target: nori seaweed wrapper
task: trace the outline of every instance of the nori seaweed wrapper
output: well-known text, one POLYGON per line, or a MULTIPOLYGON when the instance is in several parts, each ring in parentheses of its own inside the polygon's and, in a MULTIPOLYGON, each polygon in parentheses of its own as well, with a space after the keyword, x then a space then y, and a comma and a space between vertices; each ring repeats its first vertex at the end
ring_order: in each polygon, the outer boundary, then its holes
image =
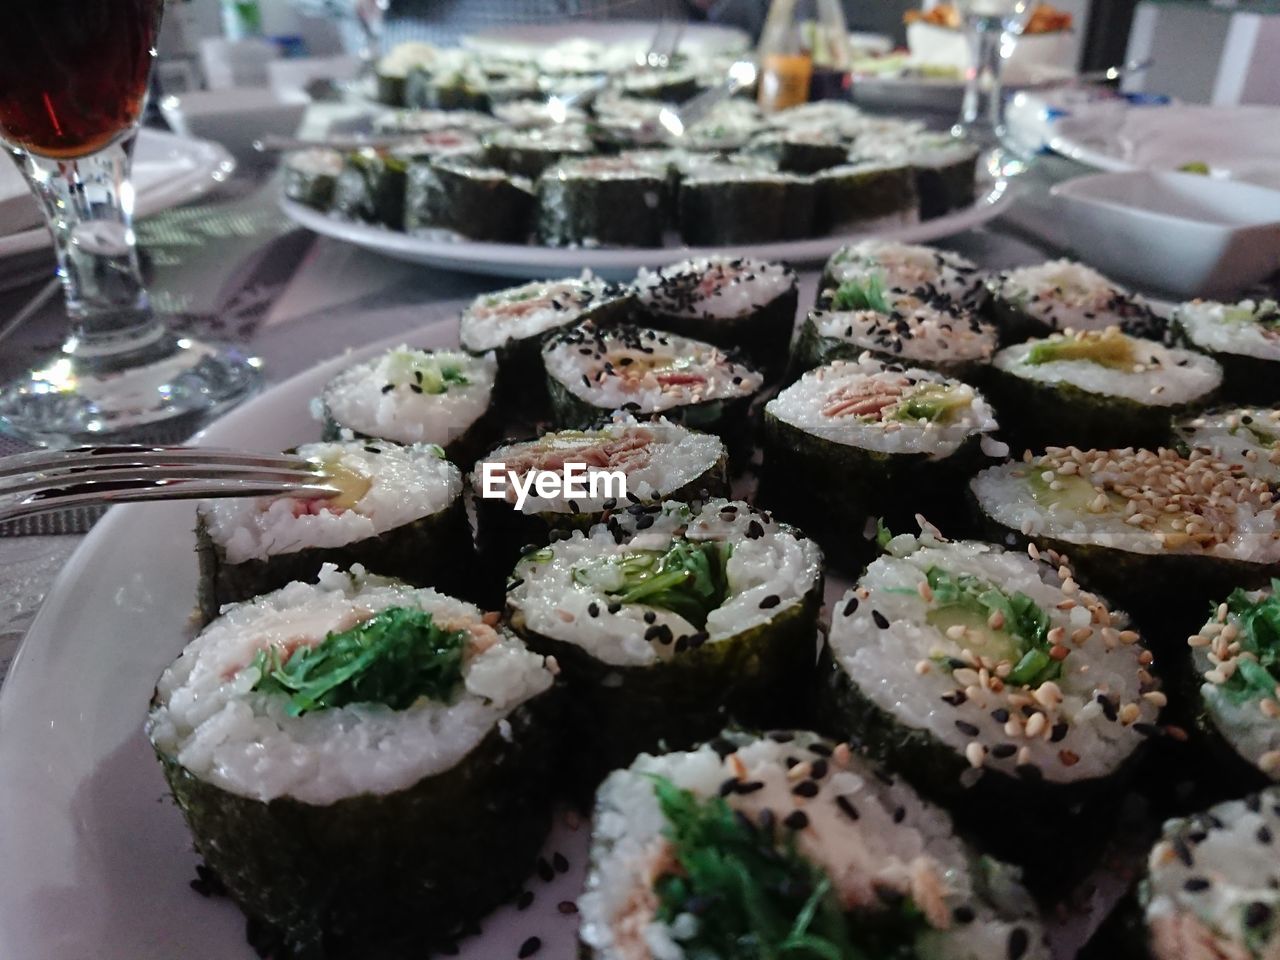
POLYGON ((666 181, 660 170, 616 158, 596 158, 591 160, 575 161, 549 169, 539 178, 536 187, 538 205, 536 224, 539 241, 549 246, 618 246, 659 247, 666 224, 666 181))
POLYGON ((394 230, 403 230, 406 183, 407 159, 390 151, 367 149, 349 155, 345 165, 335 184, 331 211, 348 219, 382 225, 394 230))
POLYGON ((442 230, 480 241, 522 243, 527 239, 533 207, 533 196, 526 182, 494 169, 477 165, 466 157, 448 157, 415 164, 409 169, 404 202, 404 227, 410 234, 442 230))
POLYGON ((678 196, 678 221, 682 240, 691 246, 714 247, 735 244, 761 243, 812 235, 816 199, 813 182, 797 176, 722 164, 712 171, 705 169, 681 181, 678 196))
POLYGON ((918 210, 918 201, 914 177, 910 167, 900 165, 868 163, 831 168, 815 175, 817 195, 817 232, 838 232, 857 227, 861 224, 895 216, 909 218, 918 210))

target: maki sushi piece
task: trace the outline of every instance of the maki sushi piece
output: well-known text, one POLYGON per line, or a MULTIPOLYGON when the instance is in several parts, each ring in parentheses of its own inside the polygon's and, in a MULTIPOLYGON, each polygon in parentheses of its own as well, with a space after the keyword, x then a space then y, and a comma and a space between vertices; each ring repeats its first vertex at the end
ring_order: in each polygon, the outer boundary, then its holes
POLYGON ((1280 409, 1235 408, 1210 411, 1184 419, 1175 425, 1176 444, 1183 450, 1206 450, 1221 461, 1239 466, 1245 475, 1275 486, 1280 486, 1280 409))
POLYGON ((403 444, 426 443, 439 445, 454 462, 469 466, 477 452, 476 445, 484 442, 490 419, 491 403, 497 366, 493 355, 476 356, 454 351, 413 350, 403 345, 344 371, 327 384, 319 397, 312 402, 312 415, 323 424, 324 439, 381 439, 403 444))
POLYGON ((620 96, 646 100, 655 100, 671 103, 681 103, 693 97, 698 91, 697 78, 692 70, 684 66, 673 66, 668 68, 652 69, 624 73, 617 79, 616 88, 620 96))
POLYGON ((1268 960, 1280 952, 1280 874, 1273 841, 1280 832, 1280 789, 1269 788, 1238 799, 1232 799, 1186 817, 1167 820, 1147 859, 1143 876, 1078 956, 1083 960, 1108 960, 1119 957, 1153 960, 1188 960, 1192 958, 1244 960, 1268 960))
POLYGON ((374 133, 434 136, 449 132, 479 136, 493 131, 501 127, 501 123, 494 116, 473 111, 412 109, 388 111, 373 117, 374 133))
POLYGON ((1085 581, 1135 614, 1150 636, 1159 636, 1158 626, 1181 637, 1202 620, 1204 610, 1237 587, 1262 588, 1280 571, 1280 512, 1269 486, 1205 451, 1193 450, 1185 457, 1173 450, 1083 450, 1069 446, 986 469, 970 482, 976 505, 995 538, 1030 541, 1069 556, 1085 581))
POLYGON ((529 873, 550 824, 548 717, 554 675, 544 661, 469 603, 355 570, 347 574, 327 566, 316 584, 295 583, 252 601, 229 606, 191 642, 157 682, 146 731, 200 854, 244 913, 280 938, 287 955, 341 958, 419 956, 514 893, 529 873))
POLYGON ((642 268, 633 284, 639 309, 654 326, 726 348, 739 348, 759 368, 778 376, 782 371, 794 326, 798 298, 797 275, 787 265, 742 257, 718 256, 686 260, 652 272, 642 268))
POLYGON ((510 127, 496 131, 485 138, 485 155, 489 162, 511 173, 533 180, 549 168, 565 160, 590 156, 595 152, 594 144, 583 126, 565 123, 524 129, 510 127))
POLYGON ((977 164, 980 151, 976 146, 944 133, 914 132, 906 135, 890 132, 859 138, 851 154, 860 160, 902 163, 910 166, 918 196, 921 219, 926 220, 942 216, 952 211, 968 207, 975 203, 977 164))
POLYGON ((626 156, 602 156, 564 162, 545 171, 537 181, 537 233, 540 242, 550 246, 575 246, 586 247, 616 246, 661 247, 666 220, 665 177, 659 169, 626 156))
POLYGON ((381 225, 397 231, 404 228, 406 173, 409 165, 407 158, 390 150, 381 148, 366 148, 351 154, 346 159, 342 170, 335 180, 331 206, 332 213, 345 219, 381 225))
POLYGON ((1101 598, 1076 588, 1068 569, 1044 556, 1012 552, 978 541, 946 541, 925 523, 921 536, 901 535, 885 541, 885 554, 871 563, 855 587, 837 602, 822 668, 825 728, 856 741, 872 756, 953 811, 961 825, 976 831, 994 854, 1035 868, 1041 879, 1068 883, 1107 835, 1115 801, 1166 700, 1147 668, 1153 662, 1123 613, 1111 609, 1101 598), (1008 816, 1010 810, 1036 811, 1033 816, 1008 816))
POLYGON ((748 439, 748 407, 763 384, 763 376, 753 368, 735 360, 714 345, 630 324, 603 327, 589 320, 553 335, 542 350, 554 421, 557 427, 588 427, 615 410, 623 410, 642 420, 661 416, 681 424, 719 434, 730 443, 731 452, 737 454, 748 439))
POLYGON ((847 163, 849 151, 847 142, 836 133, 819 128, 806 128, 793 130, 773 130, 762 133, 752 139, 745 149, 749 154, 758 155, 767 160, 770 165, 781 171, 800 174, 811 174, 847 163))
POLYGON ((828 308, 809 312, 792 349, 791 363, 793 375, 835 360, 855 360, 866 352, 882 360, 926 368, 975 383, 982 383, 999 342, 994 326, 979 319, 975 313, 944 298, 929 304, 912 294, 889 292, 870 297, 849 295, 851 281, 847 281, 842 288, 832 292, 828 308))
POLYGON ((439 49, 430 44, 422 42, 408 42, 399 44, 381 58, 375 69, 376 85, 376 99, 383 104, 395 107, 405 107, 405 85, 407 76, 411 70, 432 65, 440 55, 439 49))
POLYGON ((1047 960, 1051 956, 1038 913, 1015 868, 982 855, 955 834, 947 814, 849 749, 806 732, 774 731, 761 738, 731 732, 691 752, 643 756, 605 780, 597 796, 586 890, 579 900, 583 957, 589 960, 651 960, 703 957, 935 958, 939 960, 1047 960))
POLYGON ((813 181, 809 178, 735 163, 722 162, 698 164, 687 171, 681 179, 678 195, 678 223, 682 239, 687 245, 716 247, 737 244, 761 243, 812 235, 817 199, 813 181))
POLYGON ((911 167, 885 162, 862 162, 841 165, 824 170, 813 176, 817 195, 813 233, 819 234, 865 230, 875 226, 913 223, 919 219, 919 205, 911 167))
POLYGON ((197 508, 196 540, 200 573, 198 603, 205 621, 212 620, 222 606, 277 589, 295 581, 314 581, 326 562, 346 569, 359 562, 370 570, 421 586, 464 587, 459 572, 473 555, 459 468, 446 460, 440 447, 428 444, 403 446, 382 442, 351 441, 313 443, 298 447, 297 455, 320 462, 340 492, 329 498, 272 497, 227 499, 202 502, 197 508))
POLYGON ((507 609, 512 628, 536 651, 555 658, 566 686, 567 719, 575 733, 572 755, 566 758, 580 784, 592 790, 606 772, 628 764, 640 752, 687 747, 716 735, 729 720, 764 727, 795 722, 803 711, 816 660, 815 634, 823 584, 820 549, 800 533, 739 501, 711 500, 699 505, 670 502, 623 510, 585 534, 579 531, 520 559, 508 584, 507 609))
POLYGON ((337 180, 344 167, 343 155, 334 149, 316 148, 289 153, 282 164, 283 190, 287 198, 322 211, 327 211, 333 203, 337 180))
POLYGON ((578 106, 560 101, 553 102, 546 99, 535 98, 531 99, 516 99, 493 104, 492 109, 493 116, 502 123, 514 128, 528 129, 545 128, 563 124, 571 126, 586 123, 588 116, 585 110, 578 106))
POLYGON ((491 106, 490 83, 478 64, 462 51, 450 49, 439 51, 435 62, 428 65, 416 66, 409 70, 406 76, 403 90, 404 106, 411 108, 489 112, 491 106))
POLYGON ((1216 362, 1202 354, 1127 335, 1114 326, 1101 330, 1060 333, 1007 347, 994 356, 989 388, 996 406, 1007 412, 1004 425, 1011 436, 1025 447, 1072 444, 1085 448, 1161 446, 1171 442, 1172 419, 1204 406, 1222 383, 1222 371, 1216 362))
MULTIPOLYGON (((804 104, 772 113, 766 119, 767 125, 772 128, 787 131, 826 131, 830 134, 851 141, 866 133, 875 122, 850 102, 835 100, 822 100, 804 104)), ((886 121, 896 128, 902 125, 900 121, 886 121)))
POLYGON ((495 167, 485 166, 466 154, 434 158, 413 164, 408 170, 403 202, 403 226, 409 233, 417 235, 441 235, 493 242, 523 243, 529 235, 535 197, 530 182, 495 167))
POLYGON ((589 319, 604 325, 628 319, 634 301, 628 292, 584 272, 580 277, 553 281, 535 281, 492 293, 479 295, 463 312, 460 321, 460 341, 464 350, 476 356, 483 356, 493 351, 497 356, 499 390, 506 400, 537 409, 545 406, 541 347, 549 332, 589 319))
POLYGON ((1101 330, 1117 325, 1126 333, 1160 339, 1166 324, 1152 312, 1143 299, 1124 290, 1090 267, 1069 260, 1061 259, 1042 264, 1009 270, 991 277, 988 282, 992 311, 1000 326, 1006 342, 1013 343, 1063 330, 1101 330))
POLYGON ((1234 401, 1270 404, 1280 402, 1280 307, 1275 300, 1245 300, 1236 304, 1196 301, 1181 304, 1173 313, 1172 324, 1175 332, 1187 345, 1207 353, 1221 364, 1225 373, 1223 391, 1226 398, 1234 401))
POLYGON ((988 436, 998 427, 990 406, 973 387, 931 371, 888 364, 868 357, 855 361, 836 361, 808 372, 765 405, 760 499, 782 516, 815 533, 834 563, 854 567, 871 548, 864 531, 879 517, 891 525, 909 525, 919 510, 956 530, 965 521, 964 482, 987 458, 986 450, 1002 456, 1007 449, 988 436))
POLYGON ((586 530, 633 505, 675 500, 683 502, 702 501, 729 493, 726 447, 717 436, 688 429, 660 418, 643 423, 623 414, 593 429, 556 431, 531 440, 502 444, 476 463, 471 476, 475 505, 478 544, 483 555, 505 576, 529 545, 538 547, 572 530, 586 530), (540 496, 530 483, 541 472, 561 473, 568 464, 581 465, 585 494, 575 496, 562 491, 551 497, 540 496), (589 478, 600 478, 593 496, 589 478), (526 485, 522 494, 516 484, 526 485))
POLYGON ((858 299, 873 299, 877 290, 885 294, 893 292, 910 294, 929 302, 946 299, 964 306, 977 307, 986 299, 985 276, 973 262, 953 252, 932 247, 872 239, 841 247, 826 261, 820 285, 824 297, 834 297, 844 288, 843 298, 853 302, 840 308, 850 309, 858 299))

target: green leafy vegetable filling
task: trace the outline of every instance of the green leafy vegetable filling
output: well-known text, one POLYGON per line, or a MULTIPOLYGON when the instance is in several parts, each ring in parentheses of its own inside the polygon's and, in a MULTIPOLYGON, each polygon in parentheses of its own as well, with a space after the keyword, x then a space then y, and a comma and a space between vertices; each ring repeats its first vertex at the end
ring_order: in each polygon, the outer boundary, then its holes
POLYGON ((1060 677, 1062 664, 1050 656, 1047 636, 1050 622, 1047 614, 1034 600, 1020 592, 1008 594, 981 578, 967 574, 955 575, 939 567, 931 567, 925 574, 932 592, 935 606, 930 619, 938 612, 956 610, 970 614, 981 624, 986 624, 993 613, 999 613, 1004 622, 996 632, 1002 632, 1012 639, 1017 657, 1012 670, 1004 680, 1006 684, 1034 686, 1060 677))
POLYGON ((260 651, 250 666, 260 673, 253 690, 289 696, 288 713, 292 716, 353 703, 381 703, 397 710, 406 709, 420 697, 447 702, 461 682, 466 632, 443 630, 433 622, 432 614, 417 608, 390 607, 350 630, 330 633, 315 647, 300 646, 284 658, 276 647, 260 651))
POLYGON ((905 396, 895 407, 891 416, 893 420, 916 422, 922 420, 929 422, 949 422, 962 411, 971 407, 974 393, 966 386, 953 386, 946 384, 928 383, 905 396))
POLYGON ((1280 678, 1280 580, 1272 579, 1271 592, 1254 601, 1245 590, 1238 588, 1227 598, 1228 612, 1237 618, 1239 633, 1237 638, 1242 654, 1251 654, 1256 660, 1248 656, 1237 656, 1233 661, 1237 668, 1227 681, 1219 686, 1234 702, 1273 697, 1280 678))
POLYGON ((892 309, 886 298, 882 282, 877 274, 870 274, 862 281, 852 279, 842 282, 835 291, 832 301, 833 308, 841 311, 860 310, 871 310, 885 314, 892 314, 892 309))
MULTIPOLYGON (((616 567, 621 582, 605 591, 622 604, 640 603, 672 611, 700 630, 704 628, 709 613, 723 604, 730 593, 726 567, 732 552, 732 544, 715 541, 692 541, 677 537, 666 552, 644 551, 611 557, 605 562, 616 567)), ((583 567, 574 570, 574 581, 581 584, 591 582, 592 571, 583 567)))
POLYGON ((791 833, 780 843, 772 829, 754 824, 718 796, 703 799, 655 775, 655 792, 668 825, 664 831, 679 869, 660 876, 654 885, 658 900, 658 919, 669 925, 684 914, 696 918, 693 935, 681 941, 687 956, 698 960, 917 960, 916 940, 928 928, 922 914, 908 897, 882 909, 846 913, 825 872, 799 854, 791 833))

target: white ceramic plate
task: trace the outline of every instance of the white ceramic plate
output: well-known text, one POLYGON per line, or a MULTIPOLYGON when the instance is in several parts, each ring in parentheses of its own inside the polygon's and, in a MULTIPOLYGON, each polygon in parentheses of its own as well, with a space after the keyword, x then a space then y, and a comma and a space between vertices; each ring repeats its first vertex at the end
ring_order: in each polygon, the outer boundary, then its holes
MULTIPOLYGON (((529 279, 576 274, 586 267, 608 279, 627 279, 641 267, 657 268, 688 256, 702 256, 724 251, 713 248, 668 247, 660 248, 555 248, 526 244, 504 244, 467 241, 448 241, 414 236, 376 226, 339 219, 292 201, 282 200, 282 207, 289 216, 310 230, 398 259, 472 273, 529 279)), ((1010 201, 1009 183, 997 184, 970 207, 921 223, 881 228, 866 234, 856 233, 755 245, 735 245, 730 250, 735 254, 799 264, 822 261, 843 244, 870 235, 907 242, 922 242, 968 230, 997 216, 1010 201)))
MULTIPOLYGON (((964 78, 917 76, 890 73, 886 74, 861 74, 855 77, 853 85, 853 99, 860 107, 878 110, 915 110, 959 115, 965 90, 964 78)), ((1073 80, 1075 71, 1040 64, 1024 81, 1004 84, 1006 94, 1058 86, 1073 80)))
MULTIPOLYGON (((652 20, 579 20, 555 23, 519 24, 492 28, 462 37, 460 42, 463 47, 480 52, 508 51, 514 48, 534 53, 567 41, 582 40, 609 46, 633 46, 642 51, 647 48, 657 27, 657 22, 652 20)), ((736 52, 748 48, 750 41, 748 33, 736 27, 707 23, 689 23, 684 25, 679 47, 681 52, 705 55, 736 52)))
MULTIPOLYGON (((235 162, 229 153, 219 144, 151 129, 139 131, 134 153, 134 181, 137 192, 136 215, 145 216, 195 199, 207 193, 229 177, 234 170, 235 162)), ((12 163, 4 161, 4 171, 0 175, 0 257, 35 251, 51 244, 48 232, 38 218, 30 216, 35 206, 25 182, 12 163), (18 233, 6 228, 6 222, 18 227, 18 233), (10 210, 13 219, 6 219, 5 210, 10 210)))

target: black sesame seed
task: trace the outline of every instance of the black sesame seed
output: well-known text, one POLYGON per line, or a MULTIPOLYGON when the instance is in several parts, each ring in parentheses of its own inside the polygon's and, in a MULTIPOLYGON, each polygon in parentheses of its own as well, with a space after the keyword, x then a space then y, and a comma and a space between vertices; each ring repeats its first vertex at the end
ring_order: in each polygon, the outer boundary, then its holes
POLYGON ((1056 743, 1065 738, 1069 730, 1068 725, 1064 722, 1060 722, 1053 725, 1051 729, 1050 741, 1056 743))
POLYGON ((970 737, 978 735, 980 729, 973 724, 962 720, 955 720, 955 726, 959 731, 970 737))
POLYGON ((746 531, 746 536, 750 539, 757 539, 763 537, 764 533, 764 529, 760 523, 753 519, 748 525, 746 531))
POLYGON ((1179 837, 1174 837, 1171 843, 1172 848, 1175 854, 1184 865, 1189 868, 1193 867, 1194 863, 1193 855, 1185 840, 1179 837))
POLYGON ((790 731, 772 731, 767 734, 767 738, 773 742, 782 744, 794 741, 794 733, 790 731))
POLYGON ((637 518, 635 524, 636 530, 644 530, 652 526, 654 522, 653 516, 647 514, 637 518))
POLYGON ((1014 755, 1018 749, 1016 745, 1009 743, 1001 743, 993 746, 990 750, 991 755, 997 759, 1006 759, 1014 755))
POLYGON ((1193 876, 1184 881, 1183 888, 1188 892, 1193 893, 1202 892, 1211 888, 1211 883, 1208 878, 1199 876, 1193 876))
POLYGON ((966 905, 961 905, 954 909, 952 915, 957 924, 965 925, 973 922, 976 916, 975 911, 970 907, 966 905))
POLYGON ((793 788, 792 793, 797 796, 808 798, 815 797, 818 793, 820 788, 818 783, 813 780, 804 780, 799 783, 793 788))
POLYGON ((832 747, 825 743, 820 741, 809 744, 807 748, 809 752, 821 757, 831 757, 834 751, 832 747))
POLYGON ((590 617, 595 618, 599 616, 600 610, 598 603, 593 601, 589 603, 587 610, 590 617))
POLYGON ((519 960, 523 960, 534 955, 541 949, 542 943, 539 937, 535 936, 531 936, 524 941, 519 948, 518 955, 519 960))
POLYGON ((949 694, 943 695, 940 699, 954 707, 958 707, 967 701, 967 694, 962 690, 958 689, 949 694))
POLYGON ((622 608, 622 603, 615 602, 608 604, 607 609, 608 613, 617 615, 622 608))
POLYGON ((1256 813, 1260 811, 1261 807, 1261 795, 1254 793, 1246 796, 1243 801, 1248 811, 1256 813))
POLYGON ((795 810, 786 817, 783 821, 784 825, 794 831, 804 830, 809 825, 809 818, 802 810, 795 810))
POLYGON ((531 891, 523 891, 517 899, 516 906, 518 910, 523 911, 533 904, 536 895, 531 891))
POLYGON ((1260 844, 1267 845, 1271 844, 1273 840, 1273 834, 1271 830, 1268 826, 1264 825, 1259 827, 1256 833, 1256 838, 1260 844))
POLYGON ((992 719, 1001 724, 1007 723, 1010 719, 1010 715, 1007 709, 1001 708, 997 708, 991 712, 992 719))
POLYGON ((859 602, 857 596, 851 596, 845 604, 843 610, 843 615, 846 617, 850 617, 857 610, 859 602))
POLYGON ((545 882, 551 882, 555 876, 555 872, 549 861, 544 857, 540 857, 537 863, 537 872, 540 878, 545 882))
POLYGON ((841 795, 836 797, 835 802, 841 811, 852 820, 858 820, 860 815, 854 804, 845 796, 841 795))
POLYGON ((738 782, 737 778, 729 778, 722 782, 719 787, 718 792, 721 797, 725 797, 735 792, 738 782))
POLYGON ((381 387, 381 393, 385 395, 389 393, 395 389, 395 384, 391 383, 387 383, 381 387))
POLYGON ((820 759, 811 763, 810 772, 810 777, 814 780, 821 780, 827 775, 829 767, 826 760, 820 759))
POLYGON ((735 781, 735 792, 740 795, 748 795, 764 788, 765 784, 761 781, 751 781, 743 782, 735 781))
POLYGON ((893 812, 892 818, 894 823, 898 824, 902 823, 906 815, 905 807, 899 806, 893 812))
POLYGON ((759 606, 760 609, 771 609, 779 605, 782 599, 777 595, 772 594, 765 597, 760 601, 759 606))
POLYGON ((381 453, 381 449, 370 445, 366 445, 363 449, 367 452, 371 454, 378 455, 381 453))
POLYGON ((417 394, 421 394, 424 392, 422 387, 416 383, 412 383, 408 385, 411 391, 417 394))
POLYGON ((887 629, 890 624, 888 619, 881 613, 877 610, 872 610, 872 618, 877 627, 881 629, 887 629))
POLYGON ((1243 915, 1243 921, 1246 928, 1254 929, 1268 924, 1271 919, 1273 912, 1272 907, 1264 902, 1255 901, 1248 904, 1243 915))
POLYGON ((552 858, 552 864, 555 870, 559 873, 566 873, 569 869, 570 864, 566 857, 561 852, 555 852, 552 858))
POLYGON ((1010 933, 1007 944, 1007 951, 1008 960, 1021 960, 1028 948, 1030 943, 1029 935, 1026 929, 1021 927, 1015 927, 1010 933))
POLYGON ((576 905, 573 901, 567 900, 559 902, 557 906, 559 913, 566 915, 576 914, 579 911, 576 905))

